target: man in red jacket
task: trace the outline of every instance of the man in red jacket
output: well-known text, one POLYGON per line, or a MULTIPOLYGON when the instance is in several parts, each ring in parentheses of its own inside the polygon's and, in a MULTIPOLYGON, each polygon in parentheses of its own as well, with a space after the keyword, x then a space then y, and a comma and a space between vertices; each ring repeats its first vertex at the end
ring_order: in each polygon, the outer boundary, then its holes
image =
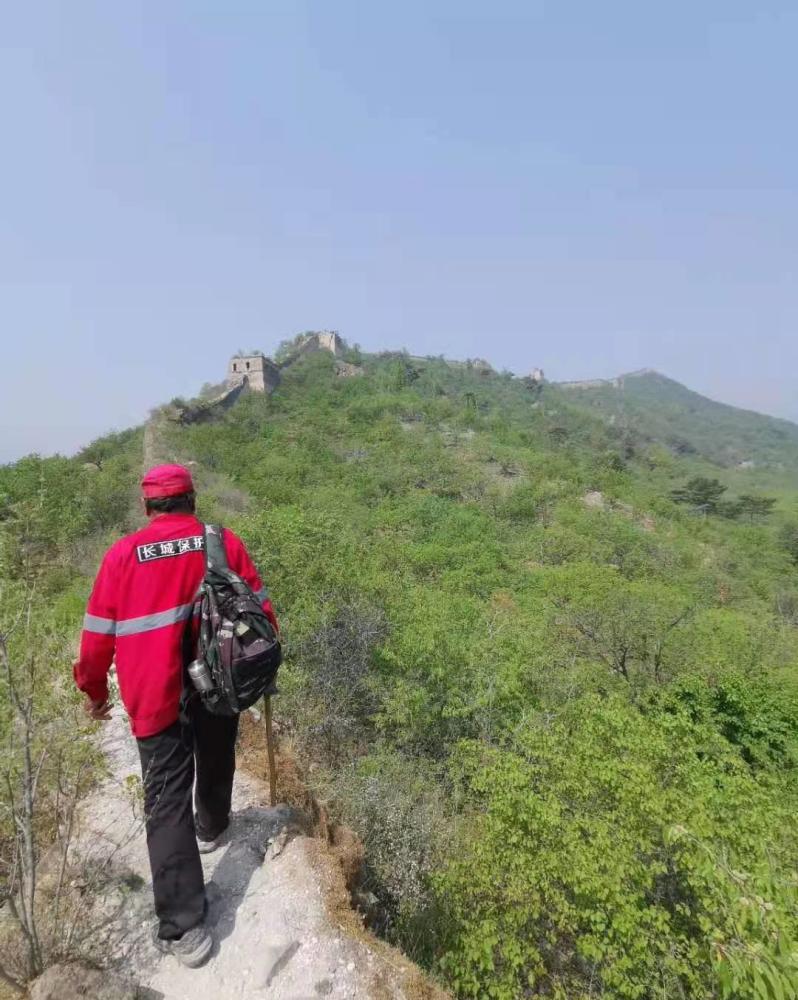
MULTIPOLYGON (((203 963, 212 950, 212 939, 203 922, 207 908, 200 854, 214 850, 229 822, 238 717, 211 716, 195 698, 189 720, 180 721, 180 701, 184 678, 184 634, 204 571, 204 526, 195 515, 195 495, 190 471, 180 465, 164 465, 151 469, 142 480, 143 503, 149 522, 143 529, 116 542, 105 555, 88 602, 79 657, 74 666, 75 681, 86 696, 86 709, 93 719, 109 719, 108 671, 115 660, 119 690, 139 747, 144 788, 147 838, 156 910, 159 921, 156 943, 191 968, 203 963), (196 775, 195 814, 191 804, 196 775)), ((230 567, 244 579, 263 602, 263 609, 277 628, 275 614, 259 576, 241 540, 225 528, 224 543, 230 567)))

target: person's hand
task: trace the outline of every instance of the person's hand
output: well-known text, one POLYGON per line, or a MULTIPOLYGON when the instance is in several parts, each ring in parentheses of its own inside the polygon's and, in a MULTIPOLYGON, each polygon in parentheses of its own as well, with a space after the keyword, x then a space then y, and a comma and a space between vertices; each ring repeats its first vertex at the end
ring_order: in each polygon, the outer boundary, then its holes
POLYGON ((85 695, 84 709, 87 714, 91 718, 98 721, 110 721, 111 703, 109 699, 101 700, 93 700, 87 695, 85 695))

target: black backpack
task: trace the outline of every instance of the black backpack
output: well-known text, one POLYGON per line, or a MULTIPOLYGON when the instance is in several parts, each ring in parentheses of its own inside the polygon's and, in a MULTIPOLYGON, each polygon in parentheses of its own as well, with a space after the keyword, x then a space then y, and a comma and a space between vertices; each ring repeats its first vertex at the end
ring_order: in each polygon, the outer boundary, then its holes
POLYGON ((205 575, 198 591, 186 633, 195 656, 194 662, 187 667, 186 688, 189 700, 198 695, 207 711, 215 715, 233 716, 255 704, 264 694, 274 693, 274 682, 283 655, 276 631, 249 585, 229 567, 223 542, 221 525, 205 525, 205 575), (197 690, 191 678, 195 670, 204 676, 204 689, 197 690), (192 623, 199 617, 199 634, 194 648, 192 623))

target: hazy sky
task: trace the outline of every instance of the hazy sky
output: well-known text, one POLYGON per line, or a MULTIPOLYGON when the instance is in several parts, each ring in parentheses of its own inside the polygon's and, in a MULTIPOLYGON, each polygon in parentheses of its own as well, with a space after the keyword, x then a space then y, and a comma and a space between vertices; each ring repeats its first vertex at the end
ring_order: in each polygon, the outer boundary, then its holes
POLYGON ((519 373, 541 365, 551 379, 602 376, 652 366, 716 398, 798 419, 795 389, 798 364, 798 140, 795 123, 798 76, 798 6, 788 0, 673 0, 663 3, 574 0, 408 0, 388 2, 106 2, 5 3, 0 24, 0 337, 2 341, 0 462, 30 451, 70 451, 105 430, 141 422, 149 407, 223 376, 228 355, 239 347, 270 350, 284 337, 306 328, 334 328, 366 349, 406 347, 415 352, 481 357, 519 373))

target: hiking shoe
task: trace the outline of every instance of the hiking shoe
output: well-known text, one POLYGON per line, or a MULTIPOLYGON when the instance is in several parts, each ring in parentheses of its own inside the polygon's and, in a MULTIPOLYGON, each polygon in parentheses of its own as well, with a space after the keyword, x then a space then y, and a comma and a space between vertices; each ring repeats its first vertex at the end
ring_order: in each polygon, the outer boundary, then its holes
POLYGON ((208 958, 213 947, 213 940, 212 936, 204 924, 200 924, 185 932, 179 939, 163 940, 155 936, 154 942, 159 950, 164 954, 171 954, 177 959, 179 963, 189 968, 196 968, 202 965, 208 958))
POLYGON ((208 854, 214 852, 221 844, 224 836, 223 832, 213 839, 204 839, 198 836, 197 841, 198 849, 200 854, 208 854))
MULTIPOLYGON (((197 833, 197 843, 200 854, 206 854, 215 851, 221 844, 225 842, 230 828, 229 822, 214 838, 208 838, 197 833)), ((195 829, 198 829, 196 821, 195 816, 195 829)))

